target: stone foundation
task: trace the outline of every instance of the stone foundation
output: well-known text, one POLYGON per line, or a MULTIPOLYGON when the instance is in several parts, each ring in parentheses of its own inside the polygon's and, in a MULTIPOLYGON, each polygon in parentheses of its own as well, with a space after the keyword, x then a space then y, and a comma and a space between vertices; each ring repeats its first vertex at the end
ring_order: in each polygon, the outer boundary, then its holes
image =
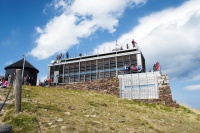
POLYGON ((111 94, 119 96, 119 82, 118 78, 114 77, 112 78, 101 79, 95 80, 84 82, 75 83, 63 85, 59 85, 56 87, 67 88, 65 89, 81 90, 88 90, 92 91, 101 92, 109 94, 111 94))
MULTIPOLYGON (((119 97, 119 82, 118 78, 114 77, 105 79, 91 80, 93 81, 75 83, 63 85, 58 85, 57 87, 61 88, 77 90, 87 90, 99 92, 116 95, 119 97)), ((180 107, 179 106, 172 98, 172 96, 169 82, 168 77, 167 75, 162 75, 158 77, 158 83, 159 95, 159 99, 140 99, 136 101, 143 101, 149 103, 156 103, 160 102, 164 104, 165 105, 176 107, 180 107)))
POLYGON ((169 82, 168 75, 160 75, 162 76, 158 76, 158 83, 159 95, 159 99, 163 104, 172 106, 176 107, 180 106, 176 103, 176 101, 172 99, 172 95, 169 82))

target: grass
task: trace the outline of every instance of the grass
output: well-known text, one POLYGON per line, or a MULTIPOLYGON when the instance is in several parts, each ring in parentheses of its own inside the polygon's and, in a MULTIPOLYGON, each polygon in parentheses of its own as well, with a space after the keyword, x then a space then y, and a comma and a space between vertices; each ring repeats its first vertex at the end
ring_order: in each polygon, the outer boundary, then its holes
POLYGON ((161 104, 149 104, 141 102, 124 99, 121 99, 114 95, 110 95, 102 93, 98 93, 90 91, 85 91, 55 88, 51 88, 27 86, 23 86, 22 95, 22 112, 18 113, 15 113, 14 103, 5 107, 6 112, 3 116, 2 122, 10 124, 13 126, 14 133, 37 133, 43 132, 47 133, 58 132, 68 133, 79 132, 85 133, 96 132, 105 132, 132 133, 136 132, 137 133, 167 133, 171 132, 178 133, 176 132, 187 133, 199 133, 200 129, 200 115, 199 110, 194 111, 188 107, 182 106, 179 108, 168 107, 161 104))

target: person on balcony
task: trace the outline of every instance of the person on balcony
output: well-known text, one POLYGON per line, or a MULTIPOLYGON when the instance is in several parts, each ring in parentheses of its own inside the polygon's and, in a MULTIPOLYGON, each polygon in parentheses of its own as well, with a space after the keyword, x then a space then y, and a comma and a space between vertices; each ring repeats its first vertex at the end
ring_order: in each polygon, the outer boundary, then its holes
POLYGON ((133 67, 133 71, 137 71, 137 68, 135 64, 133 67))
POLYGON ((157 71, 156 70, 156 65, 154 63, 153 68, 153 72, 157 71))
POLYGON ((132 72, 131 71, 131 67, 129 63, 128 65, 128 73, 132 72))
POLYGON ((158 61, 156 64, 156 70, 159 71, 160 71, 160 65, 158 61))

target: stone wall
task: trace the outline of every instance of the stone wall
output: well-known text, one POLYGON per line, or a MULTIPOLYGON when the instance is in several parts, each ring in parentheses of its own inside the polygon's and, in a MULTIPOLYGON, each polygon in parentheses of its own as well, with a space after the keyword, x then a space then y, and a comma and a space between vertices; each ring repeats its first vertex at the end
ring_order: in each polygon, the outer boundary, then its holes
MULTIPOLYGON (((57 87, 61 88, 77 90, 88 90, 92 91, 101 92, 109 94, 117 95, 119 98, 119 82, 118 78, 114 77, 112 78, 102 79, 94 80, 86 82, 82 82, 69 84, 63 85, 58 85, 57 87)), ((172 98, 172 96, 169 82, 168 77, 167 75, 160 75, 162 76, 158 76, 158 83, 159 95, 159 99, 149 99, 137 100, 139 101, 143 101, 149 103, 155 103, 160 102, 166 105, 173 106, 173 107, 177 107, 179 106, 172 98)))
POLYGON ((176 103, 176 101, 172 99, 172 95, 169 82, 168 75, 160 75, 162 76, 158 76, 158 81, 159 97, 161 99, 158 99, 166 105, 168 105, 176 107, 180 106, 176 103))
POLYGON ((87 90, 99 92, 103 92, 109 94, 113 94, 119 96, 119 82, 118 78, 114 77, 112 78, 101 79, 84 82, 81 82, 63 85, 59 85, 56 87, 60 87, 68 89, 79 90, 87 90))

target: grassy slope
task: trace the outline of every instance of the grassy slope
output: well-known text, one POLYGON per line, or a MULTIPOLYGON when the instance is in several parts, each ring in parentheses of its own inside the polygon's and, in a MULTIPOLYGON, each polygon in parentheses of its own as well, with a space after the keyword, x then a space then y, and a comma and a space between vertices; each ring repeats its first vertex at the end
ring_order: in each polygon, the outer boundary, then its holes
POLYGON ((23 86, 22 99, 22 112, 17 114, 15 112, 13 103, 7 107, 7 113, 3 117, 3 122, 11 124, 13 126, 14 132, 20 132, 18 133, 27 132, 29 133, 34 132, 43 132, 47 133, 58 132, 102 132, 117 132, 121 133, 146 132, 150 133, 157 132, 163 132, 170 133, 168 132, 187 133, 200 133, 200 116, 199 111, 194 112, 187 108, 182 106, 179 108, 172 108, 157 104, 148 104, 137 102, 131 100, 121 99, 116 96, 88 91, 79 91, 64 89, 48 88, 27 86, 23 86))

